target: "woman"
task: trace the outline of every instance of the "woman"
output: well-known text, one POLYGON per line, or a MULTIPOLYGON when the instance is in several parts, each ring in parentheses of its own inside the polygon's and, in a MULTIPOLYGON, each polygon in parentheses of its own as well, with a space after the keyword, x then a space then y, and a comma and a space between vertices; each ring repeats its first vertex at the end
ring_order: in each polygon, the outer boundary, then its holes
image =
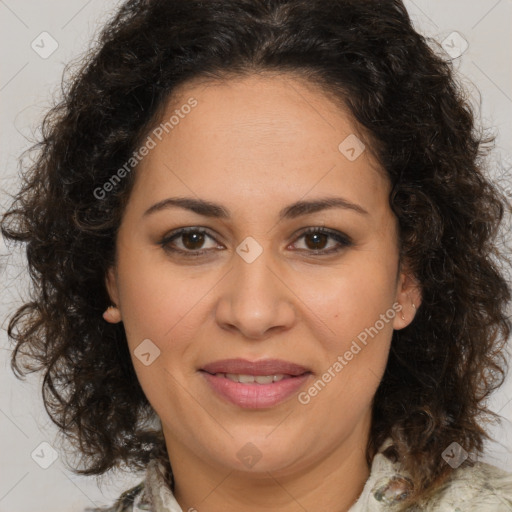
POLYGON ((475 460, 489 436, 484 427, 487 396, 502 383, 506 367, 504 347, 511 328, 505 311, 512 295, 498 263, 497 233, 504 213, 505 200, 483 173, 480 160, 490 139, 476 133, 472 113, 446 64, 413 28, 402 2, 293 0, 131 0, 103 30, 99 47, 75 76, 61 104, 46 117, 39 156, 1 226, 4 237, 25 243, 35 296, 12 316, 8 333, 15 342, 13 369, 44 371, 45 404, 53 420, 84 456, 77 474, 100 475, 123 464, 146 473, 143 482, 123 495, 110 510, 197 511, 255 511, 512 510, 512 474, 475 460))

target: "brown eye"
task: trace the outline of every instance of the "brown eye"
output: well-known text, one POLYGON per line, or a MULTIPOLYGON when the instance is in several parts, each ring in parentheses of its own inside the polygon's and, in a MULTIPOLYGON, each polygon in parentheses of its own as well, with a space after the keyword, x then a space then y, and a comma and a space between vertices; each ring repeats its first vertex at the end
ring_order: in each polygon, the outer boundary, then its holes
POLYGON ((324 249, 325 245, 329 238, 329 236, 324 233, 320 233, 316 233, 306 234, 304 237, 307 247, 312 250, 320 250, 324 249))
POLYGON ((207 243, 209 238, 212 242, 216 242, 215 239, 204 230, 199 228, 183 228, 176 231, 167 236, 158 243, 168 252, 182 253, 186 255, 197 256, 217 248, 219 244, 211 243, 210 247, 202 247, 207 243))
POLYGON ((328 230, 324 228, 312 227, 303 232, 299 237, 298 240, 303 239, 305 248, 299 248, 300 251, 310 252, 314 255, 319 255, 335 253, 340 251, 353 245, 352 239, 340 232, 328 230), (336 242, 329 246, 329 240, 336 242))
POLYGON ((200 249, 203 244, 205 239, 204 234, 200 232, 190 232, 188 233, 182 233, 181 237, 184 247, 189 250, 196 250, 200 249))

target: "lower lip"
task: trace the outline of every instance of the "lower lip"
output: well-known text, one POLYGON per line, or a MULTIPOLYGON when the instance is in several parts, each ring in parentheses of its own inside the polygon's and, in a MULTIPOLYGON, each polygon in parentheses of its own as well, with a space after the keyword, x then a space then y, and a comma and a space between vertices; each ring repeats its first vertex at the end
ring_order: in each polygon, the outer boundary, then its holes
POLYGON ((216 393, 230 402, 242 408, 261 409, 271 407, 277 405, 296 393, 304 384, 311 374, 307 373, 302 375, 283 379, 277 382, 269 384, 263 384, 251 383, 247 384, 235 382, 227 378, 213 375, 204 371, 200 371, 210 386, 216 393))

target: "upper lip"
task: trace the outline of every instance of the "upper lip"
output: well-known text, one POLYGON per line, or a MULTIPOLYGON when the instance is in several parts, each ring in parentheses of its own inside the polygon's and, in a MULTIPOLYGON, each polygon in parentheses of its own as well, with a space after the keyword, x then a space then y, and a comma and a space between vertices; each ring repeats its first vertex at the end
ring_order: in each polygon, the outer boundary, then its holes
POLYGON ((204 365, 201 369, 211 374, 220 373, 240 374, 258 376, 282 374, 296 376, 309 372, 308 369, 302 366, 288 361, 276 359, 265 359, 257 361, 251 361, 240 358, 234 359, 227 359, 215 361, 204 365))

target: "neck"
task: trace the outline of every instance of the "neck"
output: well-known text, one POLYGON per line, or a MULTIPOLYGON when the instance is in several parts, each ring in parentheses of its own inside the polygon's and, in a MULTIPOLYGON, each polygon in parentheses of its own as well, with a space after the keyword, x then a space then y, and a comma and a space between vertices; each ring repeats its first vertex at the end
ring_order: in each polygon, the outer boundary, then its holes
POLYGON ((348 438, 325 454, 315 454, 315 459, 303 459, 284 468, 273 471, 240 471, 202 459, 198 455, 166 434, 166 442, 168 451, 171 455, 174 480, 174 494, 183 511, 195 510, 203 512, 259 512, 268 508, 276 512, 296 512, 297 510, 347 512, 360 495, 370 474, 365 455, 368 436, 369 421, 364 420, 365 425, 360 425, 348 438))

